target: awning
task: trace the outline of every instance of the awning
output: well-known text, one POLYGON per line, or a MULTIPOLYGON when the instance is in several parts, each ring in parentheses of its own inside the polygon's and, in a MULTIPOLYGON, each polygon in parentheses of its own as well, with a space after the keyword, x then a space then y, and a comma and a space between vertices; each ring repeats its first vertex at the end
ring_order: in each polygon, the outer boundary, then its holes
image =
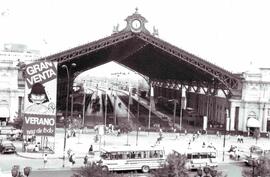
POLYGON ((260 124, 259 120, 258 120, 254 118, 249 118, 247 121, 247 127, 261 127, 260 124))

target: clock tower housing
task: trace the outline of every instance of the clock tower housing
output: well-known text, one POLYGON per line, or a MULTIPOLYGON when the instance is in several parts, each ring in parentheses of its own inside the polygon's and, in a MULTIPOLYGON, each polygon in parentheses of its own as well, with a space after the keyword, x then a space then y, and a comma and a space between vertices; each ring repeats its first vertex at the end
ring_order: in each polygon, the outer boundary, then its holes
POLYGON ((138 8, 136 8, 135 14, 134 12, 131 16, 128 16, 125 20, 127 23, 127 25, 123 31, 131 31, 135 33, 144 32, 150 34, 150 33, 145 27, 145 23, 149 22, 142 16, 138 13, 138 8))

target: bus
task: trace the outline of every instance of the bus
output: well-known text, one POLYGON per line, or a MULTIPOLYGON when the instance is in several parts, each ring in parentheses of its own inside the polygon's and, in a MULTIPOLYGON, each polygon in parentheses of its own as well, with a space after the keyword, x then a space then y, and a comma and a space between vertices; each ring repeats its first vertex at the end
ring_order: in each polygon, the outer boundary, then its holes
POLYGON ((253 145, 249 148, 250 153, 244 157, 244 161, 247 166, 252 166, 254 160, 258 160, 260 157, 265 156, 269 157, 270 155, 270 148, 268 147, 253 145))
POLYGON ((123 146, 109 146, 101 148, 100 155, 99 154, 100 159, 98 162, 101 166, 104 171, 113 171, 136 170, 140 170, 145 173, 149 172, 152 169, 157 169, 162 167, 165 162, 165 156, 164 149, 161 147, 155 146, 155 147, 123 146))
POLYGON ((174 154, 181 154, 186 156, 187 160, 186 164, 186 168, 190 170, 206 167, 206 166, 211 167, 217 167, 217 151, 213 148, 198 148, 194 149, 188 149, 185 151, 181 151, 173 150, 174 154))

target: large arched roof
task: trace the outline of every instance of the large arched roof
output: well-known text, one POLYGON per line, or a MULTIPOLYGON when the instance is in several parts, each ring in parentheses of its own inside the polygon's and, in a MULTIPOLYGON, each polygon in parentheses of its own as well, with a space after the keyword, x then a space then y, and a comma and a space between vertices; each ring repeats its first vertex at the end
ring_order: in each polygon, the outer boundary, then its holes
MULTIPOLYGON (((52 55, 42 58, 51 61, 57 61, 60 65, 64 64, 69 65, 74 62, 77 64, 76 68, 76 72, 82 72, 96 67, 111 61, 115 61, 130 68, 135 71, 147 76, 152 80, 163 81, 174 81, 188 85, 202 87, 206 87, 210 84, 214 84, 216 89, 226 90, 231 93, 235 90, 241 89, 241 81, 238 75, 236 75, 224 69, 205 60, 183 50, 161 39, 150 34, 147 30, 135 31, 135 32, 126 27, 125 29, 105 38, 95 41, 52 55)), ((59 70, 58 74, 61 78, 66 74, 64 70, 59 70)), ((128 19, 133 18, 131 15, 128 19)))

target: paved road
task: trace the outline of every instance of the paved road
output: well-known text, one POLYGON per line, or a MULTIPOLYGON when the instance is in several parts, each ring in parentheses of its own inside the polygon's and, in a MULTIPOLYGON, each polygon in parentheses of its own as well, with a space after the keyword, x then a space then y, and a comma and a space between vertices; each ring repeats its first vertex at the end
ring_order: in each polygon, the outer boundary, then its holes
MULTIPOLYGON (((43 167, 43 163, 42 159, 31 159, 19 157, 13 154, 5 155, 0 154, 0 168, 4 171, 10 171, 13 165, 17 164, 23 166, 30 166, 34 169, 38 169, 43 167)), ((88 151, 90 144, 93 144, 96 151, 99 147, 99 143, 93 143, 94 132, 92 130, 86 134, 82 134, 80 138, 80 144, 77 137, 67 139, 67 149, 70 148, 76 152, 77 156, 81 155, 85 155, 88 151)), ((189 140, 193 136, 190 134, 185 136, 183 135, 177 139, 175 139, 175 134, 164 133, 164 138, 161 143, 167 153, 169 153, 171 148, 178 148, 187 146, 189 140)), ((222 158, 222 146, 223 138, 210 135, 203 135, 197 139, 191 144, 194 146, 201 146, 203 141, 207 143, 212 142, 216 146, 219 151, 218 157, 220 161, 222 158)), ((157 137, 159 136, 157 132, 148 134, 147 132, 139 132, 138 145, 148 144, 149 145, 154 145, 157 137)), ((111 135, 106 135, 106 145, 122 145, 126 144, 127 140, 126 135, 122 135, 119 137, 111 135)), ((56 155, 61 157, 63 153, 63 129, 57 129, 56 134, 55 140, 56 144, 56 155)), ((228 137, 226 140, 226 150, 228 150, 231 144, 236 144, 244 148, 248 148, 248 145, 255 144, 255 140, 251 138, 245 138, 245 143, 241 144, 237 144, 236 137, 228 137)), ((50 154, 49 159, 47 166, 49 168, 53 167, 57 168, 61 168, 63 163, 62 159, 52 159, 50 154)), ((132 146, 136 146, 136 132, 129 133, 129 143, 132 146)), ((257 143, 266 146, 270 146, 270 139, 261 138, 257 143)), ((234 163, 233 165, 228 165, 228 173, 230 173, 230 169, 235 169, 233 168, 241 169, 241 167, 237 167, 234 163)), ((83 159, 79 159, 76 164, 83 164, 83 159)), ((225 162, 228 162, 228 154, 225 154, 225 162)), ((68 161, 66 158, 66 166, 70 166, 68 161)), ((102 139, 102 146, 104 145, 104 141, 102 139)), ((19 144, 20 148, 21 146, 20 142, 19 144)), ((35 153, 38 155, 40 153, 35 153)), ((218 164, 221 166, 223 164, 218 164)), ((39 156, 42 157, 42 154, 39 156)), ((233 172, 236 170, 232 170, 233 172)))

